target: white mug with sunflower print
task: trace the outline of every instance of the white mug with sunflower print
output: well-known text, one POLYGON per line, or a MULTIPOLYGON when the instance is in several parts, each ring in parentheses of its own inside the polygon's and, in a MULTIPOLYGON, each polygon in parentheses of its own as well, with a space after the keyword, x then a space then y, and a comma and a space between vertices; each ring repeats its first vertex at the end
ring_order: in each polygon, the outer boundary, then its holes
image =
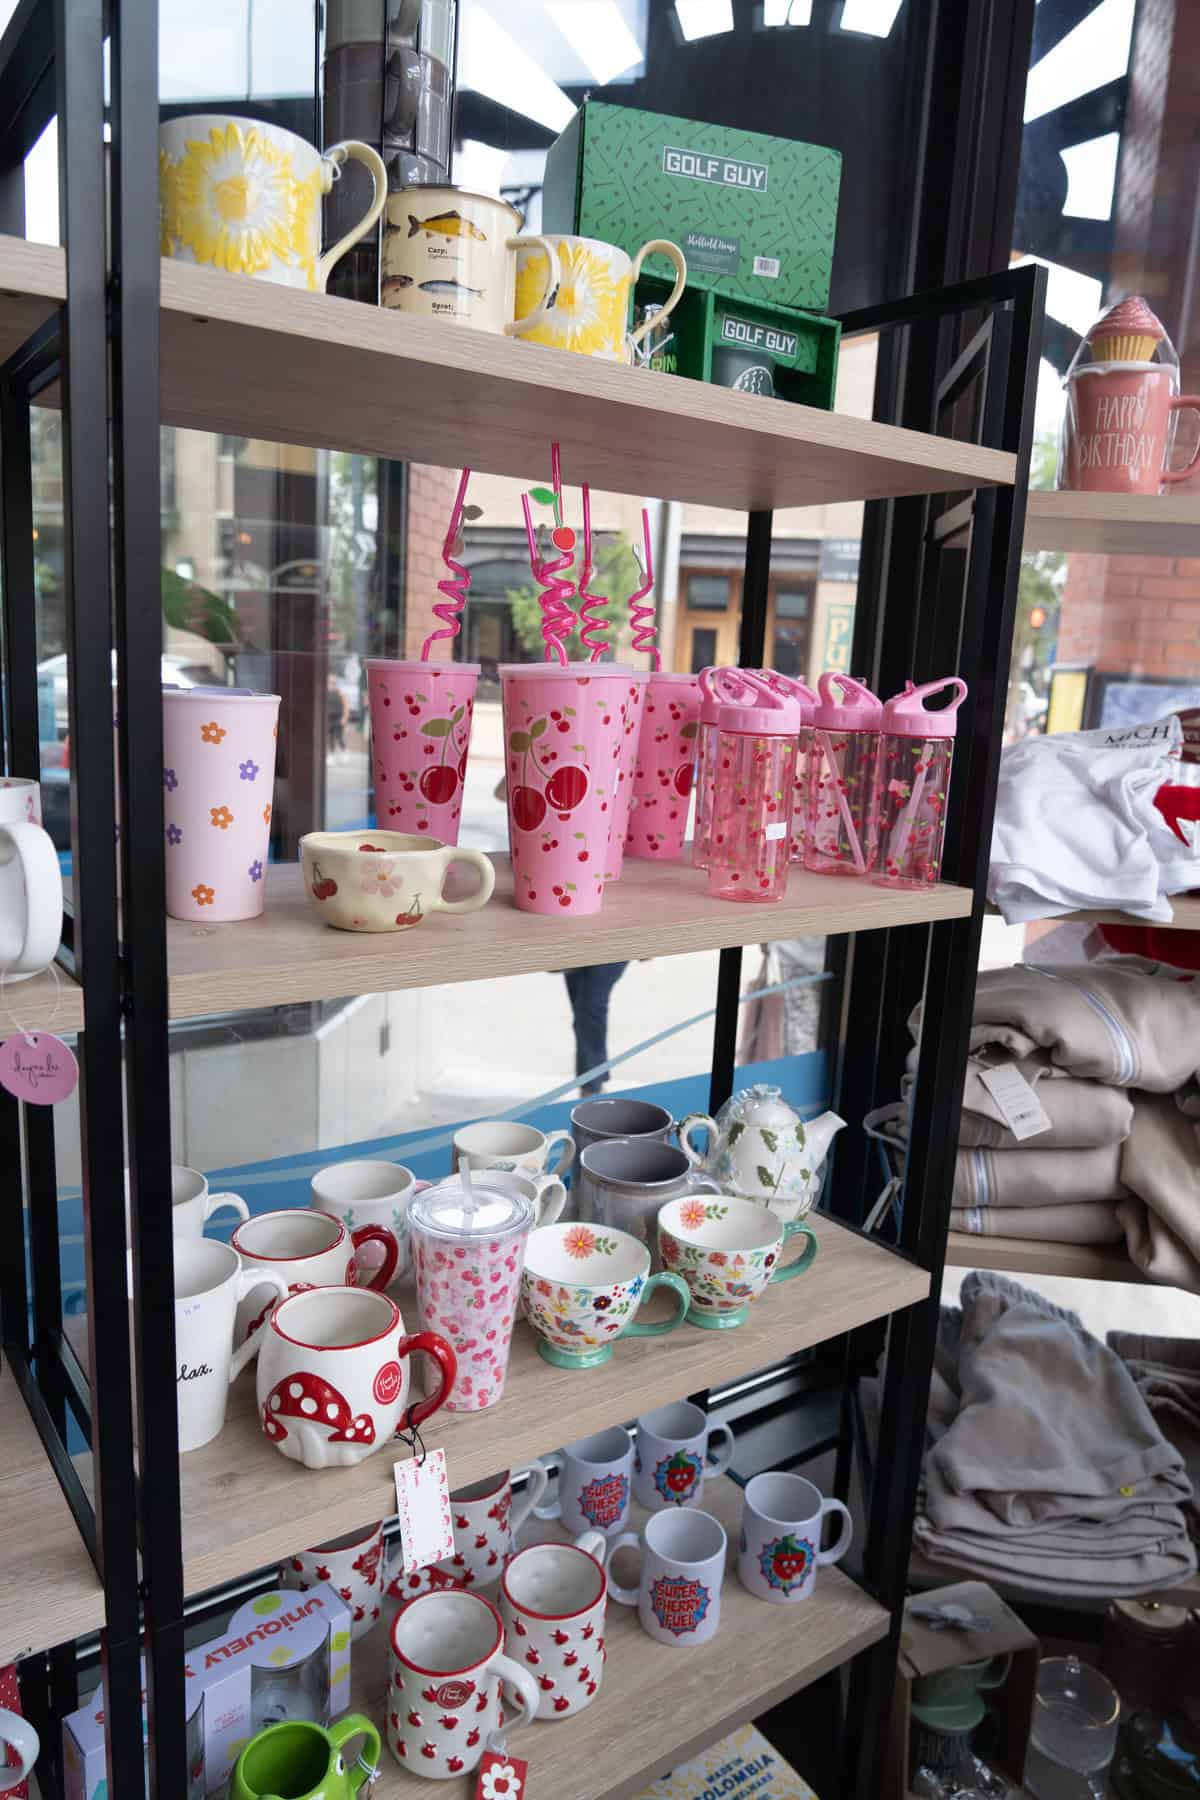
POLYGON ((683 294, 687 276, 686 260, 680 248, 668 240, 653 240, 643 245, 632 259, 622 248, 596 239, 547 233, 541 241, 534 240, 518 254, 515 309, 517 326, 545 306, 546 318, 520 333, 526 341, 624 363, 632 362, 635 348, 647 333, 661 326, 683 294), (655 253, 666 257, 676 269, 675 286, 661 309, 631 332, 627 330, 631 297, 645 258, 655 253), (553 273, 542 243, 552 246, 556 264, 553 273))
POLYGON ((387 171, 378 153, 365 143, 350 139, 321 152, 301 137, 275 124, 217 114, 200 114, 171 119, 160 126, 161 255, 321 293, 336 262, 379 220, 387 195, 387 171), (374 179, 374 195, 370 206, 356 227, 321 255, 321 201, 349 159, 364 163, 374 179))

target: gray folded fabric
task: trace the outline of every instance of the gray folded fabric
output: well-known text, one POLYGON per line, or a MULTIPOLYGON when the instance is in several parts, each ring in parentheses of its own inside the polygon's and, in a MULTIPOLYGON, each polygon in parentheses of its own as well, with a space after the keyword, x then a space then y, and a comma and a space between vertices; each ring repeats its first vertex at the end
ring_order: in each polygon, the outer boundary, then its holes
POLYGON ((1200 1534, 1200 1514, 1197 1510, 1197 1497, 1200 1493, 1200 1340, 1165 1338, 1125 1332, 1109 1332, 1106 1342, 1129 1368, 1144 1400, 1169 1442, 1180 1451, 1193 1489, 1193 1500, 1185 1510, 1193 1540, 1200 1534))
POLYGON ((1015 1209, 1061 1206, 1119 1200, 1129 1193, 1121 1178, 1122 1144, 1116 1143, 1096 1148, 1074 1150, 1037 1148, 1037 1138, 1023 1147, 999 1150, 981 1148, 957 1151, 952 1203, 955 1208, 992 1207, 1015 1209))
POLYGON ((1032 1207, 974 1207, 952 1210, 950 1219, 951 1229, 984 1237, 1027 1239, 1035 1241, 1099 1245, 1115 1244, 1122 1240, 1124 1233, 1115 1202, 1086 1202, 1032 1207))

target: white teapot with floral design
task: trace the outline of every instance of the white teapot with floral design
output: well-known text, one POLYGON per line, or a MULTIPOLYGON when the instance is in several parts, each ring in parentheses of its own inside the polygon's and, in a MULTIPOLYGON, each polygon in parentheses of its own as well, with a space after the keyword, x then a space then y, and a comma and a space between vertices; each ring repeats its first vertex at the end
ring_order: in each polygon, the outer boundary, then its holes
POLYGON ((833 1137, 846 1123, 830 1110, 807 1124, 782 1097, 780 1088, 759 1084, 734 1094, 719 1110, 716 1120, 703 1113, 689 1114, 679 1126, 679 1141, 692 1164, 719 1182, 721 1189, 768 1206, 782 1221, 791 1221, 807 1213, 820 1187, 820 1175, 833 1137), (708 1149, 701 1153, 689 1140, 702 1125, 708 1133, 708 1149))

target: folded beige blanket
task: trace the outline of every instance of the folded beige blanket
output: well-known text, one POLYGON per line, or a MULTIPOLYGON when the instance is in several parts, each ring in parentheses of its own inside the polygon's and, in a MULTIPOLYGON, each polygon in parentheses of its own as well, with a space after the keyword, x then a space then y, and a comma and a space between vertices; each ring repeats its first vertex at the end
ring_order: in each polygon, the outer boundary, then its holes
POLYGON ((1118 1214, 1125 1232, 1129 1256, 1150 1280, 1200 1293, 1200 1120, 1184 1111, 1173 1096, 1139 1094, 1136 1101, 1130 1138, 1123 1148, 1122 1173, 1131 1197, 1119 1203, 1118 1214))
POLYGON ((1127 1196, 1129 1191, 1122 1181, 1122 1143, 1087 1149, 1041 1149, 1040 1138, 1029 1140, 1024 1147, 995 1150, 980 1148, 957 1151, 952 1202, 953 1208, 982 1207, 1015 1208, 1066 1207, 1092 1202, 1114 1202, 1127 1196))
MULTIPOLYGON (((983 1078, 985 1071, 1000 1064, 1013 1064, 1036 1091, 1037 1097, 1050 1122, 1050 1129, 1027 1141, 1042 1150, 1052 1148, 1089 1148, 1120 1143, 1129 1133, 1133 1106, 1127 1091, 1075 1077, 1053 1067, 1045 1050, 1028 1057, 1013 1057, 987 1048, 968 1059, 959 1134, 959 1147, 1017 1148, 1020 1141, 1013 1135, 983 1078)), ((908 1099, 919 1053, 915 1046, 907 1060, 908 1073, 902 1084, 902 1096, 908 1099)))
POLYGON ((1104 1245, 1121 1242, 1123 1228, 1114 1202, 1085 1202, 1066 1206, 1053 1205, 1027 1208, 975 1207, 951 1210, 951 1229, 970 1234, 991 1237, 1029 1239, 1033 1241, 1104 1245))

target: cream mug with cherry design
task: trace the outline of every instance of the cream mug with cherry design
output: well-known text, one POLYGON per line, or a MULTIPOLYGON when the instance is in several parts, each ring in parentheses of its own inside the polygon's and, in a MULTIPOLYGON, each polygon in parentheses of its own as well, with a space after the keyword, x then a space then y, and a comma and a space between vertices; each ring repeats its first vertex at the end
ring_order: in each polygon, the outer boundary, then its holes
POLYGON ((406 1333, 397 1304, 382 1293, 349 1287, 325 1287, 290 1295, 276 1307, 263 1331, 257 1370, 257 1395, 264 1432, 284 1455, 310 1468, 349 1467, 389 1445, 398 1427, 410 1431, 442 1407, 453 1386, 457 1363, 452 1347, 433 1332, 406 1333), (412 1352, 423 1351, 438 1363, 441 1378, 435 1394, 408 1406, 412 1352))
MULTIPOLYGON (((368 1224, 352 1230, 331 1214, 309 1209, 295 1208, 262 1213, 236 1226, 231 1241, 249 1273, 259 1266, 283 1277, 291 1294, 314 1288, 359 1285, 382 1291, 393 1278, 399 1257, 398 1239, 390 1228, 381 1224, 368 1224), (376 1243, 383 1247, 384 1259, 360 1284, 356 1251, 365 1243, 376 1243)), ((250 1288, 239 1306, 235 1330, 235 1344, 260 1328, 273 1299, 264 1307, 262 1292, 250 1288)))
POLYGON ((513 1691, 522 1716, 517 1724, 531 1723, 537 1716, 540 1691, 530 1671, 505 1654, 504 1627, 498 1610, 484 1596, 458 1589, 424 1594, 403 1607, 393 1622, 390 1641, 387 1740, 398 1761, 412 1773, 435 1779, 450 1779, 476 1769, 490 1736, 501 1727, 501 1684, 513 1691))

